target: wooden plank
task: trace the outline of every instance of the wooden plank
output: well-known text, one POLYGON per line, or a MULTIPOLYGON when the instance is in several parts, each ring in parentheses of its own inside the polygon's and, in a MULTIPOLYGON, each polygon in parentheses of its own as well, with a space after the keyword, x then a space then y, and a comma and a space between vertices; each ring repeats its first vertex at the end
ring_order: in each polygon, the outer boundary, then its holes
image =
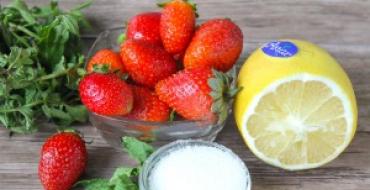
MULTIPOLYGON (((287 0, 273 0, 259 1, 231 0, 227 2, 220 0, 198 0, 201 22, 207 19, 217 17, 228 17, 236 21, 241 27, 245 35, 245 46, 242 57, 246 57, 256 48, 267 41, 280 38, 298 38, 310 40, 324 47, 335 56, 350 76, 357 96, 359 108, 359 127, 355 138, 349 147, 341 156, 331 163, 321 168, 307 171, 293 172, 286 171, 269 166, 257 159, 246 147, 242 141, 231 118, 216 141, 234 150, 245 162, 251 171, 253 182, 253 189, 286 190, 300 189, 304 190, 319 189, 351 189, 362 190, 369 189, 370 183, 370 151, 368 147, 370 139, 370 34, 369 16, 370 0, 313 0, 309 1, 287 0)), ((52 126, 46 126, 38 133, 31 135, 16 135, 11 138, 8 137, 8 133, 4 128, 0 128, 0 190, 35 190, 42 189, 38 180, 37 171, 37 166, 40 147, 45 139, 53 132, 52 126)), ((141 11, 159 10, 154 6, 153 0, 127 0, 123 1, 115 0, 100 0, 94 2, 93 6, 84 11, 93 24, 93 30, 85 32, 86 38, 94 37, 103 30, 113 27, 122 26, 126 19, 141 11)), ((105 142, 89 124, 76 127, 83 132, 87 141, 91 140, 94 142, 88 145, 89 157, 88 169, 84 177, 109 177, 116 167, 127 164, 134 164, 125 153, 110 147, 105 142)), ((83 0, 66 0, 59 2, 63 7, 68 8, 83 0)), ((48 2, 45 0, 26 0, 31 4, 38 5, 48 2)), ((8 4, 10 0, 0 0, 2 6, 8 4)))

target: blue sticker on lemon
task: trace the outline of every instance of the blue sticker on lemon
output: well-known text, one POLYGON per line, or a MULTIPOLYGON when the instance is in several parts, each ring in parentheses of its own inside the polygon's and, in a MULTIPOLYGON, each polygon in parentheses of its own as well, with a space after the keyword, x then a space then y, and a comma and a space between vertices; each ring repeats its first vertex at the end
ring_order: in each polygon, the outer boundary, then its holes
POLYGON ((298 51, 298 47, 293 43, 288 41, 273 41, 266 44, 262 47, 262 51, 267 55, 274 57, 277 57, 286 58, 294 56, 298 51))

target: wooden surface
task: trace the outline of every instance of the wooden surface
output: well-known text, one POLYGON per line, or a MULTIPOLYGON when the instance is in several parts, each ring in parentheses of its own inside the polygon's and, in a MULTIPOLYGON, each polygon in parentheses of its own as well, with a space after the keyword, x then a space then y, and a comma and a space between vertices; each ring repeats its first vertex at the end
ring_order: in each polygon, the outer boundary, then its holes
MULTIPOLYGON (((295 189, 314 190, 334 189, 349 190, 370 190, 370 43, 370 0, 313 0, 307 1, 289 0, 270 0, 266 1, 246 0, 197 0, 201 20, 216 17, 229 17, 238 23, 242 27, 245 37, 245 47, 242 55, 243 59, 254 49, 263 43, 273 39, 286 38, 296 38, 305 39, 316 43, 327 49, 337 58, 349 75, 354 85, 359 107, 359 124, 355 138, 347 150, 331 163, 318 169, 298 172, 289 172, 269 166, 260 161, 246 148, 237 132, 233 119, 230 119, 225 129, 221 133, 216 141, 231 148, 245 161, 251 172, 253 183, 253 190, 291 190, 295 189)), ((9 139, 7 130, 0 129, 0 190, 19 190, 23 189, 32 190, 41 189, 37 174, 39 150, 42 143, 52 132, 48 127, 36 134, 28 136, 17 135, 9 139)), ((94 30, 86 33, 84 37, 91 39, 95 37, 97 33, 107 28, 121 26, 127 18, 139 11, 157 10, 152 0, 96 0, 92 7, 85 11, 93 24, 94 30)), ((78 128, 85 134, 87 140, 93 140, 92 144, 88 145, 89 157, 89 163, 85 177, 99 177, 110 176, 113 170, 118 166, 131 163, 128 159, 126 154, 109 147, 89 124, 78 128)), ((70 7, 82 0, 64 0, 59 3, 64 7, 70 7)), ((40 4, 48 0, 25 0, 33 4, 40 4)), ((0 0, 0 5, 6 5, 10 0, 0 0)))

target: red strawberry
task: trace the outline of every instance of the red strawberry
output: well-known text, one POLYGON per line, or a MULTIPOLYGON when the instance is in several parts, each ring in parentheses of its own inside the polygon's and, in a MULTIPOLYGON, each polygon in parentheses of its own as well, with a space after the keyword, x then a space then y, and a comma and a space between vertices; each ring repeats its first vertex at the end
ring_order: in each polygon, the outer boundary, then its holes
POLYGON ((126 35, 128 39, 143 40, 160 45, 162 44, 162 42, 160 36, 159 27, 160 23, 161 13, 155 12, 145 12, 147 13, 142 13, 137 15, 130 19, 129 23, 128 23, 126 35))
POLYGON ((120 57, 120 55, 112 50, 108 49, 102 49, 95 53, 95 54, 90 60, 87 65, 87 71, 90 72, 88 73, 93 72, 94 65, 107 65, 110 72, 113 72, 117 70, 121 71, 122 73, 126 72, 124 68, 124 66, 120 57))
POLYGON ((220 117, 219 120, 223 122, 228 113, 228 104, 230 99, 236 94, 238 90, 232 89, 230 84, 231 80, 226 75, 216 71, 212 73, 211 69, 207 67, 198 68, 182 70, 168 78, 158 82, 155 89, 159 99, 165 102, 184 118, 190 120, 207 120, 214 121, 217 117, 218 113, 220 117))
POLYGON ((186 51, 184 58, 184 64, 185 68, 191 68, 207 66, 211 66, 218 70, 222 71, 226 71, 230 69, 235 63, 239 57, 243 47, 243 36, 242 32, 238 26, 228 19, 214 19, 206 22, 199 27, 194 36, 189 46, 186 51))
POLYGON ((115 74, 112 73, 108 74, 95 73, 91 73, 82 79, 79 85, 79 89, 80 97, 82 102, 90 111, 95 112, 99 114, 106 115, 123 115, 127 114, 131 111, 133 104, 133 95, 132 90, 128 84, 115 74))
POLYGON ((148 121, 157 121, 155 122, 167 121, 169 117, 169 113, 170 113, 168 105, 160 100, 159 99, 157 95, 152 91, 144 87, 134 86, 132 86, 134 97, 134 106, 132 111, 127 115, 125 117, 137 120, 148 121))
POLYGON ((155 44, 144 41, 132 40, 127 40, 121 47, 121 57, 124 63, 125 67, 134 81, 140 84, 144 85, 148 87, 153 87, 158 81, 163 79, 176 72, 176 63, 172 56, 165 51, 162 47, 155 44))
POLYGON ((163 44, 166 50, 170 53, 174 54, 186 52, 185 51, 191 39, 195 29, 195 20, 196 18, 195 5, 192 5, 186 1, 182 0, 172 0, 172 1, 164 4, 164 8, 162 11, 162 15, 160 23, 160 33, 163 44))
POLYGON ((86 167, 87 157, 87 153, 84 141, 76 133, 70 132, 62 132, 49 137, 46 141, 42 147, 41 154, 38 171, 39 171, 39 177, 43 185, 45 190, 65 190, 70 189, 84 171, 86 167))

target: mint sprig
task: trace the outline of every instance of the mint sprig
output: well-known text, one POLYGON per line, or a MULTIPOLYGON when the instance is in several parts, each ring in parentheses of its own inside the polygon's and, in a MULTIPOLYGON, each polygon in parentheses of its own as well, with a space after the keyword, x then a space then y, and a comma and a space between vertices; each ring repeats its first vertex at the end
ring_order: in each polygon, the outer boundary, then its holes
POLYGON ((131 158, 138 162, 138 166, 134 167, 125 167, 125 166, 117 168, 110 179, 101 179, 101 178, 85 180, 80 181, 75 184, 76 187, 82 187, 86 190, 140 190, 136 178, 138 177, 139 173, 142 169, 142 166, 145 160, 154 152, 154 148, 150 145, 144 142, 140 141, 133 137, 123 137, 122 142, 123 150, 126 151, 131 158))
POLYGON ((39 118, 46 118, 62 127, 68 126, 74 122, 85 122, 87 118, 87 112, 84 106, 80 104, 77 88, 81 72, 83 70, 85 59, 81 51, 80 28, 89 25, 80 10, 90 5, 91 1, 88 1, 66 12, 58 7, 58 1, 51 0, 49 4, 44 6, 30 8, 24 0, 14 0, 8 6, 0 7, 0 106, 0 126, 4 126, 12 132, 25 133, 35 132, 38 128, 36 120, 39 118))

